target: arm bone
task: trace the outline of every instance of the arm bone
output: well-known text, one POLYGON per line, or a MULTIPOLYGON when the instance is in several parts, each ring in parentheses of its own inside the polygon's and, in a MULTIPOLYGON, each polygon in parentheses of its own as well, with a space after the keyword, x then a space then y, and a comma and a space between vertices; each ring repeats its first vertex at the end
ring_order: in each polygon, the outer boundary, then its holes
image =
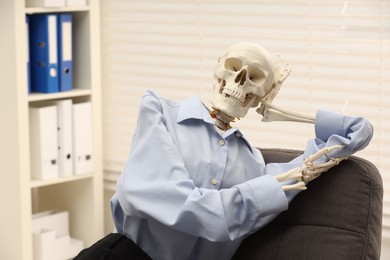
POLYGON ((288 110, 279 107, 272 104, 266 100, 262 100, 261 102, 261 106, 255 111, 263 116, 263 117, 262 121, 266 122, 277 121, 291 121, 296 122, 309 123, 314 124, 315 122, 315 116, 309 115, 288 110))

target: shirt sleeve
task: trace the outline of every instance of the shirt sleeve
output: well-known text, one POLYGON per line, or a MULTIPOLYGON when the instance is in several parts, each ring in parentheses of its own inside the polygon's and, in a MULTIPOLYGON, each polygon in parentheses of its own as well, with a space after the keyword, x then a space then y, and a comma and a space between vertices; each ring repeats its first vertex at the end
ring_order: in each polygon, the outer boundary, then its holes
POLYGON ((356 152, 365 148, 371 140, 373 135, 373 127, 371 123, 362 117, 353 117, 329 111, 319 110, 316 116, 315 126, 316 138, 313 143, 320 147, 327 147, 335 145, 344 145, 344 148, 335 150, 328 155, 328 157, 341 157, 348 156, 356 152))
POLYGON ((265 175, 240 184, 228 189, 216 190, 196 187, 166 126, 166 118, 158 98, 149 93, 144 96, 140 110, 137 127, 130 155, 124 170, 118 180, 116 196, 125 215, 138 217, 144 219, 150 218, 174 229, 212 241, 224 241, 233 240, 249 233, 263 223, 266 224, 273 217, 288 207, 288 202, 279 182, 272 175, 265 175))
MULTIPOLYGON (((336 145, 344 145, 344 148, 335 150, 328 154, 323 156, 316 161, 318 163, 325 162, 331 158, 349 156, 360 150, 364 149, 369 143, 373 135, 373 127, 369 121, 361 117, 353 117, 325 110, 319 110, 317 113, 315 123, 315 128, 316 138, 310 139, 307 144, 303 154, 286 163, 270 163, 266 165, 265 172, 266 174, 275 176, 286 172, 296 167, 301 167, 305 158, 318 152, 320 149, 336 145)), ((289 203, 299 192, 298 191, 289 191, 285 193, 289 203)), ((294 184, 297 181, 287 181, 280 184, 283 185, 294 184)))

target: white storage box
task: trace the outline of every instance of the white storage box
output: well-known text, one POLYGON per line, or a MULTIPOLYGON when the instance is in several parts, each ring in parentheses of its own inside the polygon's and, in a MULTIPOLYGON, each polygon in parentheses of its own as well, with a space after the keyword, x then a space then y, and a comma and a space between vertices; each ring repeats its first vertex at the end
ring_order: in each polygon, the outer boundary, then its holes
POLYGON ((70 259, 76 255, 85 247, 83 241, 69 237, 69 213, 66 211, 51 211, 47 211, 35 214, 33 216, 32 222, 33 238, 34 260, 63 260, 70 259))
POLYGON ((66 0, 66 5, 69 6, 86 6, 87 4, 87 0, 66 0))
POLYGON ((33 213, 32 220, 32 229, 33 233, 41 233, 42 230, 53 230, 56 232, 57 236, 60 236, 69 235, 69 213, 66 211, 59 211, 51 210, 49 211, 42 212, 34 214, 33 213))
POLYGON ((64 7, 65 5, 65 0, 26 0, 26 6, 29 7, 64 7))

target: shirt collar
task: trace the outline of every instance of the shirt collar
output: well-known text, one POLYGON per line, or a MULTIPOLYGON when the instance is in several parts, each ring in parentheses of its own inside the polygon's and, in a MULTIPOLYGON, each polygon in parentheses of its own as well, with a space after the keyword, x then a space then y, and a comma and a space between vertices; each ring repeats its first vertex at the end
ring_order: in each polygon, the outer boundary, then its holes
POLYGON ((177 123, 180 123, 188 119, 198 119, 202 120, 207 123, 214 124, 213 120, 210 115, 208 110, 204 104, 202 102, 199 97, 191 97, 180 102, 180 105, 177 117, 177 123))
MULTIPOLYGON (((195 96, 184 100, 179 103, 180 104, 178 113, 177 118, 177 123, 180 123, 188 119, 197 119, 202 120, 207 123, 214 125, 214 121, 210 116, 208 108, 204 105, 199 97, 195 96)), ((231 135, 234 134, 238 137, 243 139, 253 153, 252 148, 249 143, 244 137, 241 131, 237 127, 233 127, 228 130, 223 134, 223 138, 227 138, 231 135)))

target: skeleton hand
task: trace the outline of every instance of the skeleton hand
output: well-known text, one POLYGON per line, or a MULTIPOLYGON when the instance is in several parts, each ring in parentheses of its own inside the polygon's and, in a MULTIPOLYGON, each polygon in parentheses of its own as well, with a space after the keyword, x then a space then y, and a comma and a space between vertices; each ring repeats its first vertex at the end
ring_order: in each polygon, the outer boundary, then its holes
POLYGON ((297 190, 306 190, 307 188, 305 184, 305 182, 303 182, 302 167, 299 167, 292 169, 285 173, 275 176, 278 181, 281 182, 292 180, 296 180, 297 181, 295 184, 283 185, 282 188, 284 191, 297 190))
POLYGON ((305 190, 306 188, 305 183, 309 182, 315 179, 321 175, 321 173, 325 172, 331 168, 336 165, 341 161, 346 159, 349 157, 332 158, 328 161, 323 163, 315 163, 316 160, 336 149, 340 149, 345 146, 339 145, 328 147, 321 149, 316 153, 312 155, 305 159, 302 166, 293 169, 285 173, 276 176, 276 179, 280 182, 292 180, 298 181, 297 183, 289 185, 282 185, 283 190, 287 191, 292 190, 305 190))

